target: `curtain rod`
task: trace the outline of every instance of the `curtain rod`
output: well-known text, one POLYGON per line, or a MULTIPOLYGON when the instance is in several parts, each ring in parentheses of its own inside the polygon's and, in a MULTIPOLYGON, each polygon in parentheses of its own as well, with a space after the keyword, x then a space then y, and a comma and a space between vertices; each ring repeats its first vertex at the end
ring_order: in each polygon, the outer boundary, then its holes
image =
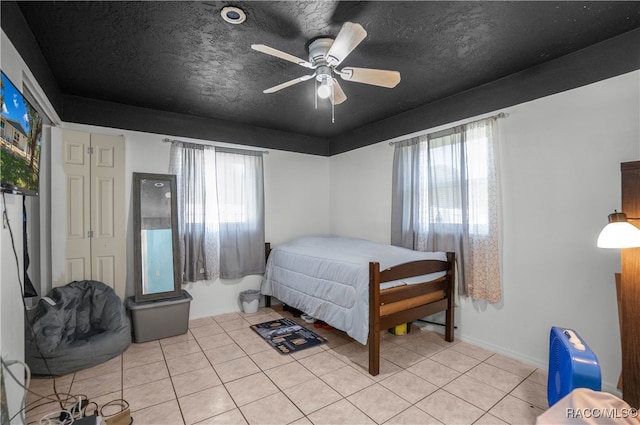
MULTIPOLYGON (((162 142, 167 143, 173 142, 182 143, 187 143, 205 145, 214 147, 219 146, 211 142, 184 142, 180 140, 171 139, 167 138, 163 138, 162 142)), ((247 150, 251 150, 263 153, 263 154, 268 155, 270 151, 262 151, 250 149, 245 149, 247 150)))
MULTIPOLYGON (((452 127, 456 127, 459 125, 465 125, 470 124, 492 118, 499 119, 508 117, 510 114, 502 112, 495 115, 476 120, 463 123, 457 125, 452 127)), ((432 133, 419 132, 414 133, 414 135, 410 136, 409 135, 403 136, 401 140, 393 141, 389 142, 389 146, 393 146, 396 144, 413 137, 419 136, 425 134, 430 134, 432 133)), ((438 133, 437 131, 433 133, 438 133)), ((440 131, 447 130, 445 129, 440 131)))

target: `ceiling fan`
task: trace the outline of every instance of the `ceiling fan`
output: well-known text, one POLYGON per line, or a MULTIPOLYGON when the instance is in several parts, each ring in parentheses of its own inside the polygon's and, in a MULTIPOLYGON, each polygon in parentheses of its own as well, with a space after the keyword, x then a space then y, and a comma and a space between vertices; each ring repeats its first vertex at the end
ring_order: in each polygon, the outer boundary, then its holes
POLYGON ((347 98, 334 75, 339 75, 343 80, 390 88, 395 87, 400 81, 400 72, 394 71, 365 68, 345 67, 341 69, 336 68, 366 37, 368 32, 358 23, 345 22, 335 39, 328 36, 322 36, 311 39, 307 44, 308 54, 308 61, 262 44, 252 44, 251 48, 260 52, 283 59, 313 70, 312 74, 302 76, 267 89, 262 92, 267 93, 273 93, 301 82, 315 78, 317 86, 317 96, 323 98, 328 98, 333 105, 344 103, 347 98))

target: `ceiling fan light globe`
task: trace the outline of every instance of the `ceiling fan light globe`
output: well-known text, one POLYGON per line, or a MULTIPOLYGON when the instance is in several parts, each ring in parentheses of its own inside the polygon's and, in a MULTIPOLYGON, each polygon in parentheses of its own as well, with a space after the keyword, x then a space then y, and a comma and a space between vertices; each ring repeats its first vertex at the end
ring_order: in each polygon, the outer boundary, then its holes
POLYGON ((318 88, 317 93, 320 98, 325 99, 329 98, 331 95, 331 90, 332 92, 330 85, 326 84, 321 84, 318 88))

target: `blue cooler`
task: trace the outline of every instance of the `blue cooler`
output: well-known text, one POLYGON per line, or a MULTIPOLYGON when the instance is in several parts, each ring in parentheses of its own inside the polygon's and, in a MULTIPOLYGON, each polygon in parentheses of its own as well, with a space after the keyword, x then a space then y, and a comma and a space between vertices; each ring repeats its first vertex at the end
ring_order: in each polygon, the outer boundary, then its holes
POLYGON ((549 366, 548 375, 548 401, 549 407, 568 394, 575 388, 587 388, 597 391, 601 391, 601 372, 598 359, 580 336, 573 330, 556 327, 552 327, 550 334, 549 366))

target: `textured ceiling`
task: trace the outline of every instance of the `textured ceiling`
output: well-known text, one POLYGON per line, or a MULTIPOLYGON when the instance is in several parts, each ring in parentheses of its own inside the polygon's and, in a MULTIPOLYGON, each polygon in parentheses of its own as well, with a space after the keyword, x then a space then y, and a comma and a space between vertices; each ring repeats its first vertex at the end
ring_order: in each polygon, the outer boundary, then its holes
POLYGON ((467 2, 384 2, 285 1, 229 2, 120 2, 37 2, 17 2, 62 94, 206 118, 211 118, 316 137, 329 138, 491 82, 568 54, 640 27, 640 3, 635 1, 467 2), (308 81, 272 94, 262 94, 264 89, 309 73, 306 68, 251 50, 250 44, 261 43, 306 59, 305 42, 318 35, 336 35, 345 21, 360 23, 369 35, 341 65, 398 70, 403 78, 397 88, 389 89, 350 82, 340 82, 349 99, 335 108, 335 123, 331 124, 331 111, 327 101, 321 101, 315 110, 313 81, 308 81), (229 4, 243 8, 248 18, 243 25, 230 25, 220 18, 220 9, 229 4))

